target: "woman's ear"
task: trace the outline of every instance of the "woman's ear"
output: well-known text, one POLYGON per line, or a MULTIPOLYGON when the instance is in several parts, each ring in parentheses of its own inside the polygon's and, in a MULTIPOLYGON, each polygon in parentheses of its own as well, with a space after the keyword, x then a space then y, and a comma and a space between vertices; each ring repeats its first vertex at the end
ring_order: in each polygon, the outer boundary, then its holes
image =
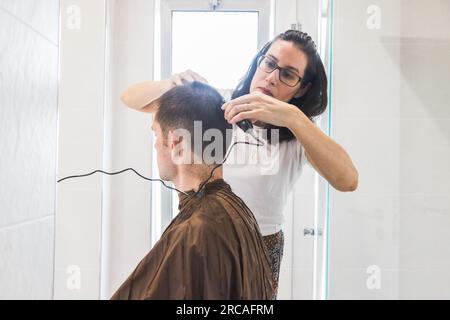
POLYGON ((295 95, 294 98, 298 98, 303 96, 303 95, 307 93, 307 92, 310 88, 313 85, 310 83, 308 83, 305 87, 301 88, 301 86, 295 95))

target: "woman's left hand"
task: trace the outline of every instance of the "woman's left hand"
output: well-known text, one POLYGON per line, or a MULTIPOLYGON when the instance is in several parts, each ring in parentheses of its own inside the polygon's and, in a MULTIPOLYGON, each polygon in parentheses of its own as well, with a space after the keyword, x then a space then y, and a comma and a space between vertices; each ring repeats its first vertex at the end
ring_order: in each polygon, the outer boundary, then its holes
POLYGON ((296 107, 288 103, 284 102, 265 94, 258 92, 254 92, 249 94, 241 96, 226 103, 221 107, 225 112, 225 118, 229 123, 233 124, 246 119, 254 123, 257 121, 282 127, 288 127, 288 121, 294 117, 296 112, 301 111, 296 107))

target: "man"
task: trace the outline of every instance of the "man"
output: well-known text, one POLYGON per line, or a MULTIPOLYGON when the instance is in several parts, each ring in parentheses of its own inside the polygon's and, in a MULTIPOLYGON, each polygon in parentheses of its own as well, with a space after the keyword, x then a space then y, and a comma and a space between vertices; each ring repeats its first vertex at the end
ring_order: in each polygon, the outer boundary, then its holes
POLYGON ((227 148, 226 129, 230 127, 225 120, 221 108, 224 99, 216 90, 205 84, 195 81, 188 84, 175 87, 168 91, 155 101, 157 109, 152 126, 156 139, 155 146, 159 171, 161 179, 173 182, 179 196, 179 213, 168 226, 159 240, 114 295, 111 299, 271 299, 273 295, 270 266, 263 239, 256 221, 252 213, 239 197, 234 194, 229 186, 222 178, 222 167, 218 167, 210 176, 215 165, 221 162, 227 148), (219 131, 223 140, 216 137, 214 155, 208 158, 205 152, 209 144, 204 138, 208 131, 219 131), (196 122, 201 124, 201 141, 195 140, 196 122))

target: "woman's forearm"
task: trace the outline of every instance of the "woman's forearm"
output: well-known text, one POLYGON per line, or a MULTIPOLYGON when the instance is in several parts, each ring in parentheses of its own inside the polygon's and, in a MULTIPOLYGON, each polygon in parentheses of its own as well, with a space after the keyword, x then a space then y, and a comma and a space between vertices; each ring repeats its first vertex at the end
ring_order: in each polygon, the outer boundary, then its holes
POLYGON ((148 107, 150 103, 172 88, 172 82, 169 78, 168 80, 156 81, 147 81, 139 83, 132 85, 125 90, 121 95, 121 99, 125 105, 133 109, 144 112, 149 112, 148 107))
POLYGON ((343 191, 352 191, 356 190, 358 183, 358 173, 346 151, 342 147, 313 124, 301 111, 297 109, 298 112, 291 116, 291 120, 288 127, 297 139, 303 146, 308 154, 311 163, 336 190, 343 191))
POLYGON ((180 86, 188 82, 197 81, 205 83, 208 83, 207 80, 197 73, 191 70, 186 70, 186 71, 174 74, 168 79, 159 81, 147 81, 135 84, 127 88, 121 95, 121 100, 129 107, 136 110, 144 112, 154 112, 154 106, 150 103, 175 86, 180 86))

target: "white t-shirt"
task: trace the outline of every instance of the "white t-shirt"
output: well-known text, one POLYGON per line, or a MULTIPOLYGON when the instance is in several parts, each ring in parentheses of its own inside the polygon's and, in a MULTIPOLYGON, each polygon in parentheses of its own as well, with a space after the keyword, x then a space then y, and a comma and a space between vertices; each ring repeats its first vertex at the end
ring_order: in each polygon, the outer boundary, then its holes
POLYGON ((264 141, 264 146, 260 147, 240 143, 233 146, 234 141, 247 141, 256 145, 255 139, 233 124, 233 132, 230 147, 233 147, 223 167, 224 180, 229 183, 234 193, 241 197, 254 214, 264 236, 276 233, 281 230, 284 220, 283 212, 289 192, 293 190, 294 185, 302 173, 302 169, 307 161, 303 146, 296 139, 281 142, 275 146, 269 144, 263 137, 267 133, 265 129, 255 126, 253 130, 260 140, 264 141))

